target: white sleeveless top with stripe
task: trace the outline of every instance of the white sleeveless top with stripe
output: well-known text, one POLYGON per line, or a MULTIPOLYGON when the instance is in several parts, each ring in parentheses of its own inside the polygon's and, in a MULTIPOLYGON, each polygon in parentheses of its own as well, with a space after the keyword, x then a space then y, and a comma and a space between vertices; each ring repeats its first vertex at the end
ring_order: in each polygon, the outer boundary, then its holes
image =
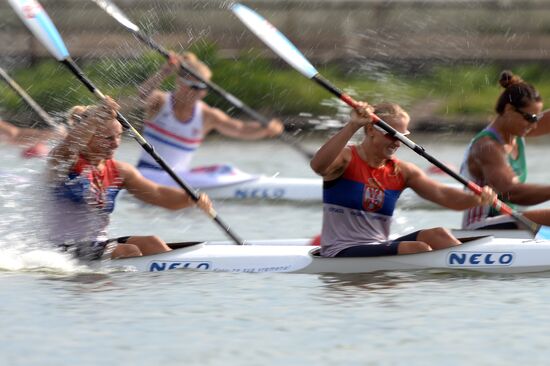
MULTIPOLYGON (((144 127, 144 136, 171 168, 177 172, 184 172, 188 170, 195 151, 196 151, 203 141, 203 114, 200 102, 195 103, 192 118, 186 121, 181 121, 176 118, 173 109, 174 102, 172 93, 167 93, 165 101, 158 114, 150 121, 146 121, 144 127)), ((145 151, 143 151, 137 166, 140 171, 146 176, 147 170, 162 170, 155 160, 145 151)))

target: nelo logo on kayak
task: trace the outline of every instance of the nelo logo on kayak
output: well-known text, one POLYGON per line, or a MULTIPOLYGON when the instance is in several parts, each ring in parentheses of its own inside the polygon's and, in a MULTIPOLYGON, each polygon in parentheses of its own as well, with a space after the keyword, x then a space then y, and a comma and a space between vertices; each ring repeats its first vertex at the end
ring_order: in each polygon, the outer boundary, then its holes
POLYGON ((279 199, 284 197, 286 193, 285 189, 281 188, 270 189, 268 188, 262 189, 264 188, 257 188, 249 189, 243 188, 245 189, 237 189, 233 197, 242 199, 253 198, 257 198, 274 199, 279 198, 279 199))
POLYGON ((205 270, 209 269, 212 265, 208 262, 200 261, 151 261, 149 267, 149 271, 153 272, 156 271, 162 271, 178 269, 196 269, 205 270))
POLYGON ((452 266, 507 266, 511 265, 514 259, 514 253, 508 252, 471 252, 457 251, 455 252, 450 252, 447 258, 447 265, 452 266))

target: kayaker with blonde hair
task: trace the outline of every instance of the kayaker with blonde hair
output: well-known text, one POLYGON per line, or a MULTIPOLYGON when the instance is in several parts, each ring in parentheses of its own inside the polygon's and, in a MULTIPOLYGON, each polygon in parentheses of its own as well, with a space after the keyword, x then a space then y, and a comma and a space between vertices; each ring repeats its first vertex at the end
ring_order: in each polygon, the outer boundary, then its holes
POLYGON ((312 170, 323 177, 323 223, 321 235, 321 255, 328 257, 355 257, 418 253, 459 245, 460 241, 453 236, 448 230, 440 227, 415 231, 393 240, 389 239, 394 210, 401 193, 405 188, 411 188, 421 197, 453 210, 461 210, 495 201, 495 193, 486 185, 481 196, 450 187, 432 179, 414 164, 397 159, 395 155, 402 143, 373 123, 371 115, 374 113, 403 135, 409 134, 408 128, 410 117, 400 106, 392 103, 383 103, 373 107, 361 102, 359 112, 353 111, 350 121, 321 147, 311 161, 312 170), (360 129, 364 130, 364 139, 358 145, 348 145, 349 140, 360 129))
MULTIPOLYGON (((48 163, 48 180, 52 198, 48 206, 49 213, 46 217, 47 223, 47 240, 64 248, 69 248, 79 257, 84 259, 119 258, 155 254, 171 250, 164 241, 155 236, 129 236, 110 239, 106 236, 110 215, 114 209, 116 196, 122 189, 126 189, 137 198, 147 203, 174 210, 194 206, 195 202, 183 189, 162 186, 143 177, 133 165, 114 159, 114 154, 120 144, 123 130, 116 118, 119 105, 108 97, 100 105, 87 107, 77 106, 70 111, 70 118, 80 121, 69 130, 67 136, 51 151, 48 163)), ((201 194, 197 206, 206 211, 211 210, 211 202, 205 194, 201 194)))

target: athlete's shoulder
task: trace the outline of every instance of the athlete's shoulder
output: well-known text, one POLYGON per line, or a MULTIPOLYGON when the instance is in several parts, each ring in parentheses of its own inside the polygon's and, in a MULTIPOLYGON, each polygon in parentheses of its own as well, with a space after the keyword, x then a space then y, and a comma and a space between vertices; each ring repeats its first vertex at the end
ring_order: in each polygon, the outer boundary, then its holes
POLYGON ((166 102, 169 93, 161 90, 156 89, 151 93, 147 99, 146 106, 146 113, 148 117, 152 117, 159 113, 162 108, 166 102))

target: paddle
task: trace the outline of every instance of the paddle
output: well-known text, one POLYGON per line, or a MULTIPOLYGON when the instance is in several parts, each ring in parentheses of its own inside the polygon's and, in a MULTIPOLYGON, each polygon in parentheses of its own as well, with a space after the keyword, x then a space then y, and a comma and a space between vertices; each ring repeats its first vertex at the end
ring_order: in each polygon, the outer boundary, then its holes
POLYGON ((54 128, 58 127, 58 124, 52 119, 50 115, 41 108, 21 87, 18 83, 13 80, 4 69, 0 67, 0 75, 11 88, 27 103, 48 126, 54 128))
MULTIPOLYGON (((133 33, 135 37, 162 55, 168 60, 170 56, 170 52, 157 43, 150 37, 141 32, 138 26, 130 21, 120 9, 113 3, 109 0, 91 0, 94 2, 106 12, 110 15, 127 29, 133 33)), ((239 99, 222 88, 218 85, 209 80, 204 78, 191 67, 183 62, 180 65, 181 69, 188 73, 208 86, 208 88, 257 121, 266 126, 269 124, 270 120, 245 104, 239 99)), ((313 153, 305 149, 295 137, 284 131, 278 138, 291 146, 308 159, 313 158, 313 153)))
MULTIPOLYGON (((8 0, 11 6, 29 29, 41 42, 50 53, 60 62, 70 69, 73 74, 95 95, 102 100, 106 98, 84 74, 75 62, 71 58, 60 35, 48 15, 39 3, 35 0, 8 0)), ((117 112, 117 119, 125 129, 129 129, 133 137, 174 180, 180 187, 184 189, 195 202, 199 201, 199 197, 193 189, 180 178, 176 174, 156 152, 153 148, 127 120, 120 112, 117 112)), ((216 210, 212 209, 207 213, 225 232, 236 244, 241 245, 245 243, 217 216, 216 210)))
MULTIPOLYGON (((298 49, 277 29, 261 16, 249 8, 239 3, 235 3, 229 7, 237 17, 257 36, 278 55, 307 78, 313 80, 353 108, 357 109, 359 105, 353 98, 343 92, 323 77, 319 73, 298 49)), ((400 133, 376 115, 373 115, 373 122, 390 136, 397 139, 415 152, 480 196, 483 190, 476 184, 466 179, 449 168, 441 162, 426 152, 424 148, 418 145, 400 133)), ((499 212, 510 216, 530 230, 535 236, 550 239, 550 228, 544 227, 544 230, 539 231, 542 226, 521 215, 500 200, 496 199, 492 206, 499 212)))

